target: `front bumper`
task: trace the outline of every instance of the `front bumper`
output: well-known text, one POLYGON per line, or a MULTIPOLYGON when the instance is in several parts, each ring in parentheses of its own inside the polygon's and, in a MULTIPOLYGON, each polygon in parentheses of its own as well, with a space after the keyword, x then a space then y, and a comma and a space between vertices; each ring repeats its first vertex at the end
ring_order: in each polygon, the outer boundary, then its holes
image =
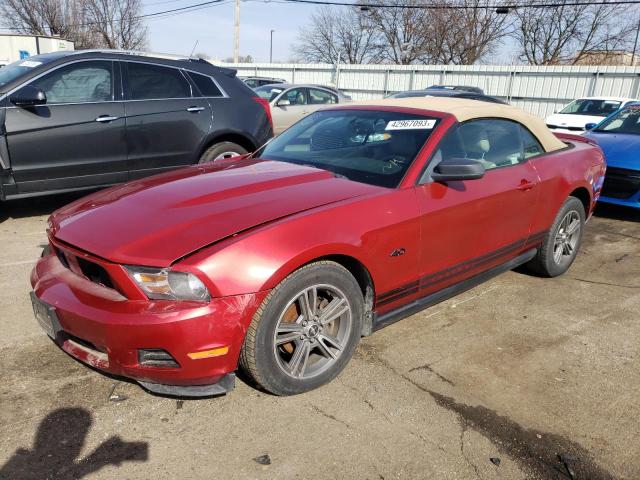
POLYGON ((600 202, 636 208, 640 208, 640 170, 633 170, 614 167, 608 167, 607 170, 601 195, 598 201, 600 202))
POLYGON ((50 254, 41 258, 32 271, 31 282, 36 298, 55 309, 54 341, 71 356, 99 370, 135 380, 150 391, 169 395, 192 396, 214 395, 224 393, 232 388, 239 355, 247 328, 255 312, 268 292, 213 299, 208 303, 140 300, 128 299, 115 290, 97 284, 65 267, 55 255, 50 254), (165 350, 175 361, 176 365, 171 367, 140 363, 140 350, 165 350), (214 357, 191 355, 195 353, 208 351, 227 352, 214 357))

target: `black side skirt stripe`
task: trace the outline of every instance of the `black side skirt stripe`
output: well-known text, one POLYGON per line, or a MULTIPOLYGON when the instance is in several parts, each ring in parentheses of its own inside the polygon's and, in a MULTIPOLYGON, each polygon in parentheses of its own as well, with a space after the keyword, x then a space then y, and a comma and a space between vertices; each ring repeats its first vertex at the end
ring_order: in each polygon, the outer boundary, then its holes
POLYGON ((535 247, 539 246, 547 235, 548 231, 543 231, 531 235, 527 238, 513 243, 494 251, 479 257, 465 261, 441 271, 421 277, 419 281, 415 281, 379 295, 377 299, 376 306, 382 306, 388 304, 419 291, 447 281, 451 278, 470 270, 473 270, 509 254, 519 250, 526 246, 531 247, 535 247))
POLYGON ((499 274, 520 266, 535 257, 537 250, 535 247, 500 265, 494 267, 484 272, 430 294, 404 305, 383 314, 374 313, 373 324, 373 332, 398 321, 474 287, 499 274))

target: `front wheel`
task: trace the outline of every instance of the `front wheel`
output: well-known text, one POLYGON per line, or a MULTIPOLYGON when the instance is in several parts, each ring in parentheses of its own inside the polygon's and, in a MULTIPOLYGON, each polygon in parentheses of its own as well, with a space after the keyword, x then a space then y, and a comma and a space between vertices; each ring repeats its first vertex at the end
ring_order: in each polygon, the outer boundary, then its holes
POLYGON ((574 197, 569 197, 559 211, 554 222, 536 256, 527 265, 535 272, 548 277, 559 276, 567 271, 575 259, 581 245, 585 220, 585 210, 581 201, 574 197))
POLYGON ((311 390, 329 382, 341 372, 352 356, 361 336, 364 305, 362 293, 358 283, 348 270, 335 262, 321 261, 305 266, 290 275, 272 290, 254 316, 247 333, 240 357, 240 367, 258 386, 276 395, 292 395, 311 390))

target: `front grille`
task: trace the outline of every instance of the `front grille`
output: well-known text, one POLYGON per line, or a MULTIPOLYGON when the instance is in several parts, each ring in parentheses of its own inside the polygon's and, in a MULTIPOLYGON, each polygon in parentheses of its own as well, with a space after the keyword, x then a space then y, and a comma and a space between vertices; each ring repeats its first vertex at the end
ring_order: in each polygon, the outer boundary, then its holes
POLYGON ((82 258, 76 257, 79 266, 81 270, 83 275, 93 282, 104 286, 108 288, 114 288, 111 279, 108 274, 104 268, 97 264, 82 258))
POLYGON ((62 250, 56 246, 54 250, 57 257, 63 266, 77 274, 81 275, 94 283, 113 289, 116 289, 108 273, 101 265, 81 257, 75 255, 69 251, 62 250))
POLYGON ((580 127, 564 126, 560 126, 551 124, 547 124, 548 129, 562 129, 572 131, 577 131, 581 132, 585 130, 584 128, 580 127))
POLYGON ((604 184, 601 194, 606 197, 625 200, 631 197, 639 191, 640 191, 640 171, 612 167, 608 167, 606 173, 604 184))

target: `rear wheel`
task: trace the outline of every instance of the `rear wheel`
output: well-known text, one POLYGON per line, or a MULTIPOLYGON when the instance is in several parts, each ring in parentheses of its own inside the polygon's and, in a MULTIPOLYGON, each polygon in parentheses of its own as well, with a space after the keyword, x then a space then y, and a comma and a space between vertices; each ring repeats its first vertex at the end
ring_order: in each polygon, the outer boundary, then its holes
POLYGON ((582 202, 574 197, 569 197, 559 211, 553 224, 536 256, 526 265, 536 272, 547 277, 554 277, 565 273, 574 261, 582 241, 585 212, 582 202))
POLYGON ((240 367, 260 387, 276 395, 291 395, 311 390, 329 382, 341 372, 352 356, 359 341, 362 329, 363 299, 360 288, 354 277, 344 267, 334 262, 322 261, 305 266, 290 275, 272 290, 254 316, 246 336, 240 358, 240 367))
POLYGON ((241 155, 248 153, 245 148, 235 143, 225 141, 213 145, 204 152, 200 158, 198 163, 202 164, 203 163, 209 162, 241 155))

